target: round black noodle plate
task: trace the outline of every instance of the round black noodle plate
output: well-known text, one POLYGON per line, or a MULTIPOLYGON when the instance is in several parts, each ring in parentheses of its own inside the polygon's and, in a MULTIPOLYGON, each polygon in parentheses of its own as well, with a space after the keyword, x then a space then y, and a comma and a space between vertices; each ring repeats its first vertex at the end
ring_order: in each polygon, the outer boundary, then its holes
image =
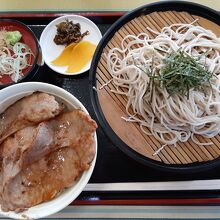
MULTIPOLYGON (((90 70, 90 91, 93 107, 99 122, 107 135, 112 141, 117 146, 125 153, 129 156, 142 164, 167 171, 182 172, 200 172, 220 165, 220 151, 218 142, 214 148, 203 148, 195 145, 190 151, 187 147, 189 146, 172 148, 167 151, 162 152, 160 159, 152 157, 152 152, 147 156, 140 152, 138 147, 135 147, 138 141, 133 137, 132 142, 126 141, 126 136, 130 138, 128 133, 122 138, 120 132, 126 127, 121 126, 121 130, 118 130, 112 125, 117 123, 121 119, 114 116, 117 116, 114 110, 114 102, 118 101, 123 102, 120 98, 110 99, 104 88, 103 91, 99 90, 100 79, 98 73, 103 71, 107 71, 106 64, 103 60, 103 51, 112 46, 113 38, 116 45, 120 44, 120 38, 123 38, 122 34, 127 34, 131 31, 133 35, 138 28, 134 26, 138 24, 136 18, 147 16, 156 16, 158 19, 153 19, 149 17, 143 19, 147 20, 148 24, 153 23, 158 27, 165 22, 166 24, 179 23, 182 19, 185 22, 190 23, 198 17, 202 24, 198 24, 208 29, 211 27, 213 31, 217 30, 217 35, 220 36, 220 16, 217 11, 201 5, 189 2, 179 1, 165 1, 149 4, 138 8, 122 16, 118 21, 114 23, 101 40, 97 48, 93 58, 90 70), (113 118, 113 122, 109 123, 109 118, 113 118), (107 103, 103 105, 103 100, 107 103), (163 18, 163 13, 165 17, 163 18)), ((103 75, 104 82, 105 84, 108 80, 105 75, 103 75)), ((145 143, 151 145, 157 142, 153 142, 145 143)))

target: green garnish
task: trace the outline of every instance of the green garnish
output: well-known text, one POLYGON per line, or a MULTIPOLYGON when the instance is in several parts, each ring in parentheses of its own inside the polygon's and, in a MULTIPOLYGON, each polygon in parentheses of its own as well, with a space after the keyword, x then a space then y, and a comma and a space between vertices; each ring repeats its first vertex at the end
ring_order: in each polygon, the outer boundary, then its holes
POLYGON ((199 90, 205 92, 204 87, 211 87, 211 83, 210 81, 214 74, 207 70, 205 66, 204 66, 199 62, 202 56, 198 57, 193 57, 182 51, 176 51, 178 52, 173 52, 165 58, 164 62, 164 66, 159 72, 153 68, 156 68, 154 64, 154 57, 152 57, 152 63, 150 69, 146 69, 137 65, 139 69, 149 76, 149 83, 147 89, 151 91, 151 100, 153 93, 153 88, 159 87, 163 89, 165 88, 170 95, 177 94, 188 97, 190 89, 199 90))
POLYGON ((166 88, 167 92, 171 95, 174 94, 178 94, 184 96, 189 96, 189 90, 192 89, 204 91, 203 86, 211 86, 210 81, 214 74, 210 72, 205 68, 207 67, 200 65, 199 61, 201 57, 197 57, 195 58, 182 51, 178 51, 170 54, 164 61, 165 66, 161 71, 160 75, 159 75, 158 79, 162 88, 166 88))
POLYGON ((5 35, 5 40, 7 45, 13 45, 11 46, 15 45, 19 40, 20 42, 20 40, 22 36, 20 32, 18 31, 7 31, 5 35))

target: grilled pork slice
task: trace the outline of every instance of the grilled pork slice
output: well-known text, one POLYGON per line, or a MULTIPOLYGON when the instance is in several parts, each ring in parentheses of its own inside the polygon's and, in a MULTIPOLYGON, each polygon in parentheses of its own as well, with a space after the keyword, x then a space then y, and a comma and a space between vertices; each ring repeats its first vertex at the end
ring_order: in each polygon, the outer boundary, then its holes
POLYGON ((42 158, 51 151, 51 147, 53 147, 53 138, 54 134, 52 130, 48 128, 44 122, 42 122, 37 126, 27 127, 20 130, 15 133, 4 141, 0 148, 2 149, 2 170, 3 176, 1 185, 3 186, 8 183, 10 179, 11 179, 19 173, 23 167, 26 167, 42 158))
POLYGON ((70 148, 62 148, 52 153, 22 170, 4 189, 3 194, 2 209, 6 211, 13 210, 17 211, 21 211, 29 207, 33 206, 42 202, 50 200, 53 198, 61 191, 65 188, 71 186, 77 179, 83 170, 80 166, 80 160, 74 149, 70 148))
POLYGON ((63 110, 63 106, 56 101, 54 96, 41 92, 36 92, 19 100, 4 111, 0 116, 0 143, 2 143, 8 136, 21 129, 28 126, 31 126, 52 118, 59 114, 63 110))
POLYGON ((73 110, 73 111, 65 113, 59 116, 55 120, 51 120, 51 125, 56 134, 54 138, 56 147, 60 148, 61 147, 71 147, 75 149, 81 160, 81 166, 88 168, 90 164, 94 157, 95 152, 94 143, 94 133, 97 127, 96 122, 87 114, 80 110, 73 110))

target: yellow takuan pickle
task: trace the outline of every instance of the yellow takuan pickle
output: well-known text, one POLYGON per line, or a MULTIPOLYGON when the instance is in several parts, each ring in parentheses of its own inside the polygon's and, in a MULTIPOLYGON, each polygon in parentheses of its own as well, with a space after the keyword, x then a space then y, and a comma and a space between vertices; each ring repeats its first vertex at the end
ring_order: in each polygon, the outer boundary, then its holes
POLYGON ((72 51, 75 46, 77 45, 76 43, 72 43, 66 47, 65 48, 62 52, 56 59, 51 62, 53 65, 60 66, 68 66, 70 62, 71 56, 72 51))
POLYGON ((89 61, 92 57, 95 51, 96 47, 97 46, 93 44, 88 41, 82 41, 76 45, 73 49, 70 57, 71 57, 68 67, 67 71, 65 72, 69 73, 72 73, 80 71, 89 61))

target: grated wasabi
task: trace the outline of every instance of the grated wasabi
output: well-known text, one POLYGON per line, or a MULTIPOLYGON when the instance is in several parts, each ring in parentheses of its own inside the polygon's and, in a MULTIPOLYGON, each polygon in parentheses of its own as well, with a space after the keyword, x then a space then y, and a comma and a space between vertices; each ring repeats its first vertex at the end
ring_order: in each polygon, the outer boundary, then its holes
POLYGON ((20 32, 18 31, 7 31, 5 34, 5 41, 7 45, 10 45, 14 46, 17 42, 19 42, 22 36, 20 32))

